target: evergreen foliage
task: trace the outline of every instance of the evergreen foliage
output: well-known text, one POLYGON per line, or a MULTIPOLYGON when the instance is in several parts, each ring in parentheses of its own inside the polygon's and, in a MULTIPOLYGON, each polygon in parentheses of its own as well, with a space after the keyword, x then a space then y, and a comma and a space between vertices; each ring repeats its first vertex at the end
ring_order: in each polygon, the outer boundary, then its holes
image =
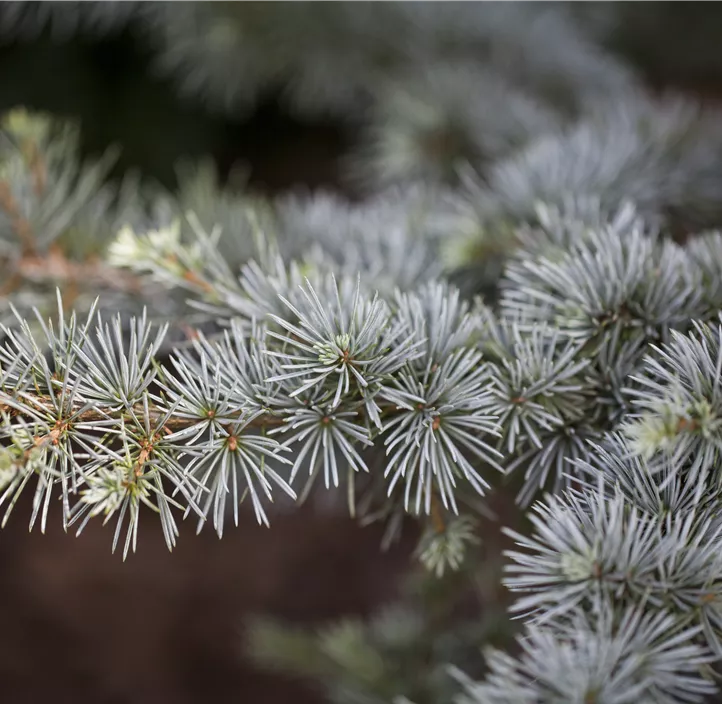
MULTIPOLYGON (((352 4, 333 4, 311 23, 302 2, 279 12, 270 6, 192 4, 127 9, 151 35, 160 34, 164 67, 194 66, 184 87, 229 110, 250 109, 264 91, 277 90, 300 113, 371 114, 363 147, 348 161, 355 176, 386 189, 357 205, 327 193, 266 198, 221 183, 208 165, 185 166, 174 194, 132 178, 117 186, 107 180, 111 157, 81 165, 75 130, 42 116, 13 111, 0 131, 0 494, 4 525, 23 491, 33 493, 30 526, 45 530, 52 500, 61 501, 63 527, 80 533, 91 519, 115 524, 111 547, 126 556, 142 545, 141 516, 156 513, 169 549, 175 547, 182 518, 218 533, 243 522, 247 504, 258 524, 271 524, 273 503, 302 501, 316 491, 339 490, 357 521, 385 523, 387 543, 408 523, 419 528, 417 554, 432 590, 474 581, 491 563, 475 562, 492 524, 489 497, 511 494, 531 524, 508 527, 504 585, 513 596, 510 612, 524 619, 514 656, 498 648, 486 649, 485 670, 468 655, 473 644, 510 645, 499 599, 486 586, 486 610, 471 626, 439 626, 428 593, 416 594, 368 621, 330 626, 313 637, 259 621, 251 631, 257 659, 322 678, 336 702, 567 702, 696 702, 715 692, 722 647, 721 555, 722 349, 722 213, 718 204, 722 169, 718 114, 682 97, 649 97, 627 70, 588 41, 560 8, 429 5, 411 20, 400 3, 380 10, 383 20, 352 4), (507 41, 525 51, 523 60, 492 61, 507 41), (327 60, 338 44, 350 47, 342 66, 327 60), (411 75, 411 61, 433 61, 433 72, 411 75), (226 69, 230 57, 246 68, 236 84, 226 69), (412 28, 408 51, 397 42, 399 26, 412 28), (598 97, 612 85, 614 98, 602 110, 598 97), (268 61, 267 42, 283 48, 268 61)), ((5 14, 23 27, 43 25, 46 16, 18 2, 5 14)))

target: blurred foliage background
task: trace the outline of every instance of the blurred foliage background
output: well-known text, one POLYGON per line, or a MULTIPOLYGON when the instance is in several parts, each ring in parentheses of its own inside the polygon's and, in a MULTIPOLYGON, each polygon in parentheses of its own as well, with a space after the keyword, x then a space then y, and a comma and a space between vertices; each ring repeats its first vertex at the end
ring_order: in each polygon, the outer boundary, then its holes
POLYGON ((0 84, 0 109, 6 110, 19 105, 79 120, 81 125, 82 151, 87 155, 99 154, 110 144, 121 145, 122 151, 115 168, 116 175, 134 168, 172 188, 175 182, 175 167, 179 159, 213 158, 221 174, 226 174, 238 161, 248 167, 253 183, 262 190, 272 192, 299 185, 332 187, 338 182, 337 161, 354 137, 333 121, 302 123, 284 114, 273 99, 267 100, 253 115, 238 120, 206 110, 202 102, 180 98, 171 79, 155 75, 151 68, 152 49, 129 26, 103 39, 80 35, 59 43, 47 30, 31 41, 18 41, 7 37, 0 46, 0 61, 3 68, 0 84))

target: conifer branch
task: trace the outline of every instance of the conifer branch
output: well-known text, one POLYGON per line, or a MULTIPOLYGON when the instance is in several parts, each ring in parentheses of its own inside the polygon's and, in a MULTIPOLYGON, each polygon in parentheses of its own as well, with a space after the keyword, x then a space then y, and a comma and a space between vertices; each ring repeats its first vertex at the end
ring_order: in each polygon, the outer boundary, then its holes
MULTIPOLYGON (((132 206, 104 182, 113 155, 83 166, 73 130, 21 112, 7 117, 0 131, 0 292, 15 318, 4 315, 0 348, 0 501, 6 522, 23 491, 33 491, 30 524, 45 529, 52 500, 61 501, 63 527, 81 530, 94 518, 116 522, 112 549, 136 550, 141 511, 155 511, 169 549, 177 543, 179 515, 222 532, 247 500, 258 523, 269 525, 268 506, 280 493, 301 502, 320 486, 345 489, 351 516, 386 521, 388 538, 409 515, 422 520, 424 529, 414 554, 435 577, 460 570, 481 536, 473 515, 499 475, 516 482, 518 505, 532 505, 532 535, 512 531, 505 584, 518 598, 511 610, 527 619, 517 658, 492 650, 484 682, 458 675, 464 691, 458 702, 697 702, 714 690, 708 674, 722 659, 722 530, 720 526, 722 435, 722 234, 691 235, 692 229, 720 221, 719 115, 678 97, 650 98, 628 71, 571 31, 564 12, 523 10, 472 6, 460 24, 438 6, 412 12, 391 3, 382 23, 361 8, 334 4, 306 33, 299 10, 247 9, 205 3, 166 10, 155 4, 142 14, 167 69, 192 68, 190 82, 226 109, 249 108, 270 84, 301 114, 322 110, 370 117, 350 168, 368 187, 420 178, 460 188, 405 188, 353 206, 331 196, 283 197, 268 203, 220 186, 216 175, 200 168, 172 195, 133 194, 132 206), (124 306, 109 323, 94 306, 82 312, 80 289, 97 288, 141 300, 148 279, 170 294, 182 292, 204 323, 181 344, 167 343, 168 323, 156 327, 124 306), (326 77, 336 69, 314 28, 344 28, 329 35, 343 43, 359 77, 352 85, 326 77), (398 39, 402 25, 426 49, 412 56, 398 39), (45 289, 60 287, 55 318, 47 321, 45 289), (279 49, 271 61, 255 61, 267 35, 279 49), (233 59, 245 65, 237 83, 228 78, 233 59), (490 294, 485 304, 450 283, 490 294), (368 47, 356 26, 374 30, 368 47), (32 321, 26 312, 39 301, 43 310, 32 321), (498 54, 507 57, 502 70, 490 70, 498 54), (171 40, 188 33, 180 51, 171 40), (379 86, 379 61, 389 75, 379 86), (356 501, 360 484, 370 500, 356 501)), ((364 656, 357 672, 371 691, 385 673, 375 647, 424 638, 413 620, 377 624, 373 639, 357 624, 327 631, 319 648, 364 656)), ((0 13, 21 23, 51 17, 19 3, 0 13)))

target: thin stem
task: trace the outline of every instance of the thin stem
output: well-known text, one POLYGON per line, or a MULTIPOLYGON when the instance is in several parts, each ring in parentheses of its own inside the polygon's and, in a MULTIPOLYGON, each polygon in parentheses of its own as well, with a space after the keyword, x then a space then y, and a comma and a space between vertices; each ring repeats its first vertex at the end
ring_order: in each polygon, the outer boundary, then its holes
MULTIPOLYGON (((132 409, 132 413, 137 417, 145 417, 146 412, 151 423, 157 424, 164 418, 168 418, 163 426, 171 431, 181 430, 202 422, 204 418, 182 415, 173 415, 167 417, 167 411, 159 407, 150 405, 146 408, 143 404, 136 404, 132 409)), ((94 407, 82 409, 88 404, 75 402, 66 409, 64 415, 72 420, 73 424, 98 422, 106 420, 114 416, 113 412, 94 407)), ((38 413, 50 416, 57 414, 57 408, 48 395, 39 394, 24 398, 24 403, 34 406, 38 413)), ((257 416, 248 423, 248 427, 261 428, 270 428, 283 426, 286 421, 284 417, 276 413, 269 412, 257 416)), ((0 412, 5 412, 12 416, 20 416, 24 414, 16 406, 2 401, 2 395, 0 392, 0 412)), ((393 416, 400 409, 392 403, 381 407, 381 417, 393 416)), ((229 421, 241 419, 244 410, 240 410, 228 416, 229 421)), ((126 420, 132 417, 130 411, 120 410, 116 412, 126 420)), ((359 409, 359 416, 364 417, 363 409, 359 409)), ((213 420, 213 415, 209 413, 208 420, 213 420)))
POLYGON ((442 535, 446 530, 446 526, 443 514, 443 509, 436 493, 434 491, 431 496, 431 519, 433 527, 437 534, 442 535))

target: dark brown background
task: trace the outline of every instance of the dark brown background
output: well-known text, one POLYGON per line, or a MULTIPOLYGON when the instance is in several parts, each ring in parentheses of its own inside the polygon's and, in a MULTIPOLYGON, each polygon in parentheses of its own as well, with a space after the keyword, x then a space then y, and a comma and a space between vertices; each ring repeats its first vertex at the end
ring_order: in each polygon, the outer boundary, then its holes
POLYGON ((240 529, 228 530, 221 541, 211 530, 196 537, 193 524, 183 524, 178 547, 169 554, 153 514, 142 515, 138 553, 125 562, 109 553, 114 527, 91 523, 79 539, 62 532, 58 510, 52 515, 47 535, 27 531, 30 501, 24 501, 0 537, 0 702, 11 704, 35 704, 39 702, 117 704, 284 703, 315 704, 320 698, 306 683, 259 673, 242 662, 244 614, 272 612, 292 622, 322 621, 347 613, 365 613, 393 595, 394 584, 404 561, 404 547, 380 554, 378 530, 357 528, 350 520, 308 507, 275 518, 271 530, 258 527, 247 513, 240 529))

